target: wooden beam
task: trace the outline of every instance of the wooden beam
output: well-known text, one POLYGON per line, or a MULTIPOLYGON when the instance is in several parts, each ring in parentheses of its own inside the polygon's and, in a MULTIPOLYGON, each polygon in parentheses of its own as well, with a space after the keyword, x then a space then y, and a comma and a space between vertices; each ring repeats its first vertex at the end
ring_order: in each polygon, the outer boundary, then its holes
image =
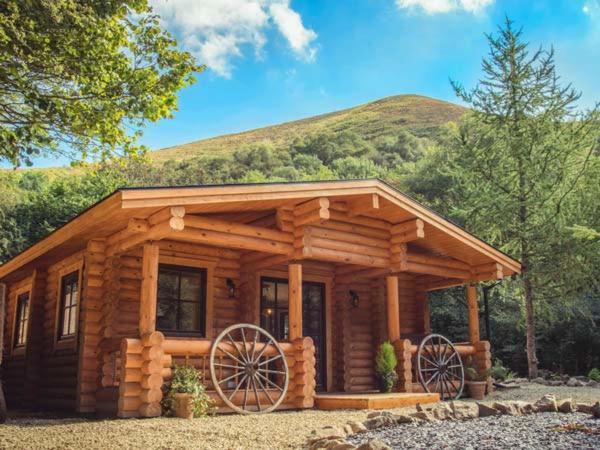
POLYGON ((479 320, 479 314, 477 300, 477 287, 474 285, 468 285, 466 288, 466 292, 468 311, 469 340, 470 344, 474 344, 480 341, 479 320))
POLYGON ((348 201, 347 204, 347 213, 349 217, 353 217, 377 210, 379 210, 379 194, 371 194, 363 198, 359 198, 358 200, 348 201))
POLYGON ((288 264, 288 287, 289 317, 289 340, 292 341, 302 337, 302 264, 288 264))
POLYGON ((179 218, 183 218, 186 214, 186 210, 184 206, 170 206, 162 209, 148 217, 147 221, 151 227, 152 226, 170 219, 175 217, 179 218))
POLYGON ((140 298, 139 329, 140 337, 145 334, 154 332, 156 328, 156 318, 157 298, 158 276, 159 246, 155 243, 148 243, 143 245, 142 268, 142 276, 140 298))
POLYGON ((392 236, 391 241, 392 244, 398 244, 412 241, 424 238, 425 236, 423 219, 412 219, 411 220, 405 221, 392 226, 391 231, 392 236))
POLYGON ((388 336, 388 340, 392 343, 400 339, 401 334, 400 325, 400 318, 398 280, 397 276, 387 276, 386 279, 387 314, 388 336))
MULTIPOLYGON (((293 245, 287 242, 283 242, 279 240, 271 240, 236 234, 232 234, 225 232, 201 229, 191 228, 186 227, 185 229, 176 233, 172 233, 168 235, 169 239, 180 241, 196 242, 213 246, 219 246, 228 248, 248 250, 259 251, 259 252, 292 255, 294 251, 293 245)), ((290 233, 290 237, 293 238, 290 233)))
POLYGON ((106 240, 113 243, 107 247, 106 253, 107 258, 134 248, 146 242, 160 240, 175 232, 179 232, 184 229, 185 226, 183 218, 177 217, 172 217, 169 219, 151 226, 147 232, 130 234, 115 243, 111 236, 106 240))
POLYGON ((294 221, 294 226, 297 227, 316 223, 320 223, 330 218, 329 199, 325 197, 313 199, 295 206, 293 211, 294 221))
POLYGON ((185 226, 191 229, 199 229, 216 231, 233 235, 252 237, 286 243, 293 243, 293 235, 288 232, 283 232, 275 229, 227 221, 215 218, 204 216, 188 215, 185 219, 185 226))

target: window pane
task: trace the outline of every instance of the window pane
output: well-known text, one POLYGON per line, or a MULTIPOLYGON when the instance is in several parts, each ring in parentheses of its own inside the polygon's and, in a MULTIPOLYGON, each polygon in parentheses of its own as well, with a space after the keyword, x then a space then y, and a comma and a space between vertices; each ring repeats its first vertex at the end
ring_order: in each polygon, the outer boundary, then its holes
POLYGON ((198 273, 193 274, 189 274, 183 273, 181 279, 180 298, 184 300, 200 302, 201 300, 201 275, 198 273))
POLYGON ((201 304, 198 302, 181 302, 180 305, 179 326, 178 329, 180 331, 201 331, 202 327, 200 322, 201 312, 201 304))
POLYGON ((65 309, 63 313, 63 317, 61 335, 64 336, 69 334, 68 328, 69 324, 70 309, 65 309))
POLYGON ((175 330, 176 326, 177 300, 165 299, 160 298, 162 299, 158 299, 157 306, 157 326, 159 329, 170 330, 175 330))
POLYGON ((159 275, 158 286, 158 297, 177 298, 178 296, 178 286, 179 282, 178 277, 178 273, 167 269, 160 269, 159 275))
POLYGON ((75 334, 76 330, 76 322, 77 316, 76 312, 76 308, 75 306, 70 309, 69 329, 68 333, 71 334, 75 334))
POLYGON ((288 291, 289 287, 287 282, 283 283, 284 282, 281 282, 277 283, 277 303, 279 307, 283 307, 287 308, 288 306, 288 301, 289 293, 288 291))
POLYGON ((77 283, 73 283, 71 287, 70 305, 73 306, 77 305, 78 299, 78 290, 77 283))
POLYGON ((262 294, 263 306, 268 307, 275 307, 275 296, 276 294, 275 289, 276 283, 269 281, 264 281, 262 284, 262 294))

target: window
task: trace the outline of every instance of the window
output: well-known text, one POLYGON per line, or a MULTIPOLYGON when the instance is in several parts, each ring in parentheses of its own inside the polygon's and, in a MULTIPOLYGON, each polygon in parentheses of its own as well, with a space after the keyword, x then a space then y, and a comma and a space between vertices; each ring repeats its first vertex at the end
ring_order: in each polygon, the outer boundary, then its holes
POLYGON ((61 281, 60 313, 59 326, 59 339, 74 337, 77 329, 77 315, 79 295, 78 285, 79 281, 79 272, 75 271, 63 277, 61 281))
POLYGON ((14 338, 14 347, 22 347, 26 345, 29 313, 29 292, 18 295, 16 305, 15 331, 14 338))
POLYGON ((205 331, 206 273, 205 269, 168 265, 159 265, 157 313, 157 330, 174 335, 188 335, 205 336, 205 331))

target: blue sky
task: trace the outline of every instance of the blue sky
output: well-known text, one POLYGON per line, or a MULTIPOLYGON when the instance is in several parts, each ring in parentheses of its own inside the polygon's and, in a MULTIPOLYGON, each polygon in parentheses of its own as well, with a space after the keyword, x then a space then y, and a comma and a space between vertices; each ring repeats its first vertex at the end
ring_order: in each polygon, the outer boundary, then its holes
MULTIPOLYGON (((353 106, 387 96, 408 93, 425 95, 450 101, 456 101, 448 80, 452 78, 472 87, 480 75, 480 62, 487 49, 484 33, 492 32, 507 14, 524 29, 525 39, 535 45, 555 46, 559 74, 583 92, 582 105, 589 106, 600 98, 600 0, 208 0, 150 0, 164 18, 164 26, 174 33, 182 47, 191 51, 210 68, 197 77, 197 83, 181 92, 179 110, 173 119, 150 125, 141 141, 153 150, 204 138, 278 123, 353 106)), ((64 164, 64 161, 44 159, 35 164, 41 166, 64 164)))

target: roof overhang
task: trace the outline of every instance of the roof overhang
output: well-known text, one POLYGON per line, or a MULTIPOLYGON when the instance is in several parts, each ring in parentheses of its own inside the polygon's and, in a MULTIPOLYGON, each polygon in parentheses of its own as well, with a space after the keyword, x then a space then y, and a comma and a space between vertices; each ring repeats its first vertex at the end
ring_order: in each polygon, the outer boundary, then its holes
POLYGON ((377 194, 381 199, 381 207, 369 213, 372 217, 385 220, 393 224, 414 218, 421 219, 425 224, 427 237, 422 244, 430 251, 481 264, 493 262, 503 265, 505 275, 520 273, 521 267, 519 262, 382 181, 375 179, 364 180, 245 184, 120 189, 100 201, 70 221, 10 260, 0 267, 0 280, 15 279, 25 275, 34 265, 51 263, 85 247, 89 239, 107 237, 124 228, 131 218, 146 218, 163 208, 171 206, 185 206, 188 214, 205 214, 268 210, 318 197, 326 197, 335 202, 377 194))

